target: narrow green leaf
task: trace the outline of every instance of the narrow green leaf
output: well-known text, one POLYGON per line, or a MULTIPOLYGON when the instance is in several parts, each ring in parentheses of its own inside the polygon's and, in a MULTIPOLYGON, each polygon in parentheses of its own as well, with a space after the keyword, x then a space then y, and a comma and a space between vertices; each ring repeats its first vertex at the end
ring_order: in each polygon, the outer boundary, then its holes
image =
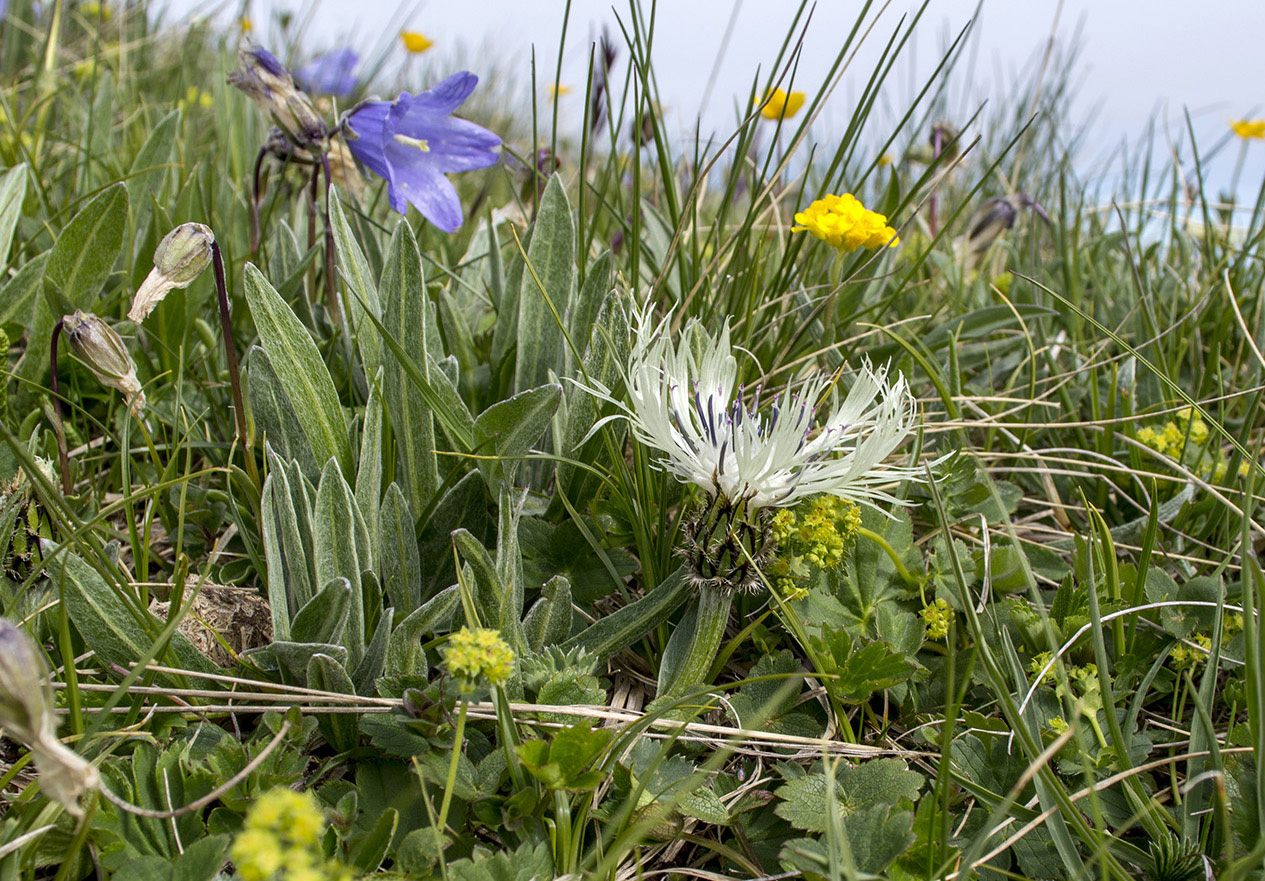
POLYGON ((479 455, 497 457, 492 459, 482 458, 477 461, 490 489, 497 491, 502 481, 511 482, 517 467, 519 458, 526 454, 545 432, 561 400, 562 388, 555 382, 522 392, 507 400, 492 405, 474 420, 474 438, 479 455))
MULTIPOLYGON (((419 512, 429 508, 439 484, 432 410, 421 390, 409 380, 405 367, 392 351, 385 356, 383 383, 384 398, 399 452, 399 463, 397 467, 411 510, 419 512)), ((410 226, 402 220, 393 233, 381 280, 381 289, 384 302, 383 325, 405 350, 418 356, 417 368, 428 384, 434 385, 431 359, 427 355, 430 335, 438 330, 430 328, 420 254, 410 226)))
POLYGON ((569 204, 560 178, 555 175, 550 178, 543 195, 527 253, 528 270, 522 274, 518 301, 517 348, 514 390, 521 391, 548 383, 550 371, 562 374, 564 338, 559 321, 569 312, 575 280, 574 235, 569 204))
POLYGON ((294 641, 317 643, 342 643, 351 603, 351 585, 347 578, 338 577, 329 581, 294 617, 290 629, 294 641))
MULTIPOLYGON (((317 653, 308 660, 307 675, 308 687, 338 694, 354 695, 355 691, 350 677, 339 661, 329 655, 317 653)), ((346 752, 355 747, 358 740, 358 726, 357 715, 342 713, 322 713, 317 716, 318 725, 322 735, 336 752, 346 752)))
POLYGON ((315 344, 290 308, 253 264, 247 262, 245 270, 245 292, 260 338, 318 462, 334 458, 344 473, 352 474, 353 463, 347 432, 346 420, 334 384, 315 344))
POLYGON ((375 325, 364 320, 365 312, 371 309, 375 317, 381 315, 378 290, 368 263, 348 224, 337 189, 331 188, 329 198, 329 217, 337 254, 337 269, 353 294, 348 299, 351 318, 367 375, 372 376, 382 364, 382 344, 375 325))
MULTIPOLYGON (((180 125, 182 110, 176 109, 170 112, 155 126, 131 164, 126 184, 129 203, 133 210, 133 223, 140 228, 151 203, 149 194, 159 198, 161 179, 170 166, 172 150, 180 125)), ((166 234, 166 230, 158 230, 159 237, 166 234)))
POLYGON ((385 592, 395 606, 405 614, 411 614, 421 604, 422 573, 413 517, 408 502, 398 484, 393 482, 388 488, 379 512, 378 528, 380 557, 379 567, 385 592))
POLYGON ((17 223, 22 214, 22 206, 27 186, 27 167, 25 163, 20 163, 7 171, 0 179, 0 272, 8 268, 7 258, 17 223))
POLYGON ((420 641, 442 627, 446 627, 458 606, 460 596, 457 586, 453 585, 440 592, 401 621, 389 636, 385 664, 385 674, 389 676, 412 675, 426 676, 427 665, 420 641))
POLYGON ((330 460, 324 468, 318 488, 313 513, 313 533, 316 567, 316 583, 325 584, 338 577, 346 578, 351 587, 351 599, 344 642, 348 650, 348 665, 354 669, 363 657, 365 634, 364 606, 361 583, 361 574, 362 568, 358 542, 367 540, 367 535, 362 539, 357 523, 358 512, 353 494, 334 461, 330 460))

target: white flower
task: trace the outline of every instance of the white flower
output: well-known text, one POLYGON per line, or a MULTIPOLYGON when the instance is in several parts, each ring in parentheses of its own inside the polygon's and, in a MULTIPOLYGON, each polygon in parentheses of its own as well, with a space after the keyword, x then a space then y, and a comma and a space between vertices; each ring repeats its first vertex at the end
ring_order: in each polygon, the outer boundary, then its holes
POLYGON ((863 503, 903 503, 879 487, 900 480, 921 479, 921 468, 884 463, 915 427, 915 401, 903 376, 864 363, 843 401, 818 425, 815 418, 838 377, 819 376, 783 391, 761 412, 759 388, 752 396, 736 384, 737 363, 732 350, 727 321, 718 339, 714 339, 692 318, 674 348, 669 337, 666 320, 653 327, 648 311, 638 316, 636 337, 626 378, 628 404, 616 399, 602 386, 588 391, 620 407, 637 440, 664 453, 657 464, 681 480, 732 502, 744 501, 750 510, 791 505, 808 496, 827 493, 863 503))

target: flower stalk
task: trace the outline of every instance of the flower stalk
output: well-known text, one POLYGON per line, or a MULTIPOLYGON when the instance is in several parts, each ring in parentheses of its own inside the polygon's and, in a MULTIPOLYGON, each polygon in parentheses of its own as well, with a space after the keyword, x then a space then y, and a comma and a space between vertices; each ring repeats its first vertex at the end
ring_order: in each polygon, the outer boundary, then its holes
POLYGON ((232 330, 225 271, 221 252, 217 242, 211 244, 212 263, 217 293, 218 307, 234 409, 235 425, 239 442, 242 448, 245 468, 253 484, 258 488, 262 484, 255 464, 241 384, 240 371, 232 330))

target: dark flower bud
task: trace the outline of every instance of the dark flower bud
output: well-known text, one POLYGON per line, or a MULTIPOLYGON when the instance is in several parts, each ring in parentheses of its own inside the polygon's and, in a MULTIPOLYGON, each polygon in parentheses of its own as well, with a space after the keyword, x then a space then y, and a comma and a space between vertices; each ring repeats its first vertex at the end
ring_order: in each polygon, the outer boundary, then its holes
POLYGON ((248 95, 284 130, 289 138, 300 146, 324 141, 328 134, 327 126, 306 94, 297 88, 290 73, 272 54, 258 45, 239 51, 239 68, 228 75, 228 82, 248 95))

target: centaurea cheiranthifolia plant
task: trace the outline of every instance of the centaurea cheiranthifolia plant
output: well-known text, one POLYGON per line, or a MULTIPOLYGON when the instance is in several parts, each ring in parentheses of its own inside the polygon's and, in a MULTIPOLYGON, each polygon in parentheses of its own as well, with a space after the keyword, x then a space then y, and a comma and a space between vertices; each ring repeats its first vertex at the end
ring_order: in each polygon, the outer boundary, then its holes
POLYGON ((762 571, 776 549, 771 528, 772 511, 818 494, 829 494, 861 504, 902 504, 886 487, 898 481, 922 479, 919 468, 887 462, 916 426, 915 401, 904 378, 886 368, 860 367, 850 389, 833 405, 827 402, 838 376, 818 376, 784 390, 762 403, 759 389, 750 392, 737 382, 738 368, 727 325, 713 337, 695 319, 688 322, 675 345, 669 336, 667 318, 655 325, 648 310, 638 316, 636 337, 626 377, 627 402, 600 385, 588 386, 589 392, 618 406, 637 440, 660 453, 655 463, 681 481, 702 489, 703 499, 685 525, 683 549, 688 576, 699 590, 692 621, 684 620, 671 639, 688 644, 664 653, 683 660, 660 671, 659 695, 678 698, 704 683, 722 638, 734 593, 758 591, 764 582, 762 571))
POLYGON ((373 172, 387 181, 390 206, 403 215, 411 202, 429 222, 449 233, 459 228, 464 217, 459 198, 446 174, 483 168, 498 162, 501 138, 475 123, 450 116, 471 93, 479 80, 473 73, 462 71, 451 76, 433 88, 417 95, 403 92, 393 101, 366 101, 351 111, 343 120, 342 131, 353 154, 373 172))

